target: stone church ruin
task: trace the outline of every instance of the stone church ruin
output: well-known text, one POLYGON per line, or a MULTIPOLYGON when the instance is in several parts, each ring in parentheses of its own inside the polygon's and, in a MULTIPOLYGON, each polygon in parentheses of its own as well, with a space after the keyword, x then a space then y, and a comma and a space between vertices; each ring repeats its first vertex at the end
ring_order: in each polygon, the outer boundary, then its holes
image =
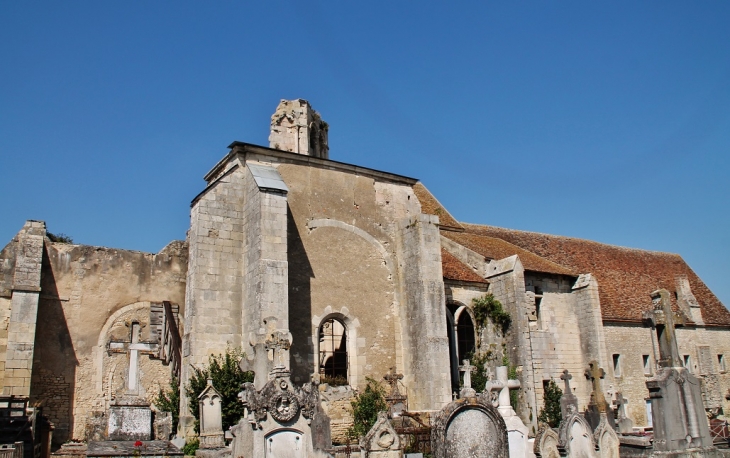
POLYGON ((350 452, 374 457, 431 456, 721 456, 717 447, 728 434, 723 412, 730 408, 730 379, 725 358, 730 357, 730 313, 679 255, 613 246, 584 240, 457 221, 419 180, 329 159, 328 125, 306 100, 282 100, 271 119, 269 147, 235 141, 206 175, 200 193, 192 199, 190 225, 185 241, 172 241, 157 254, 51 241, 43 221, 28 221, 0 253, 0 424, 20 430, 37 417, 39 426, 18 453, 108 456, 183 454, 176 446, 201 437, 200 457, 346 456, 350 452), (239 400, 246 414, 228 431, 221 429, 221 387, 210 384, 197 400, 180 389, 179 424, 173 429, 171 415, 155 406, 155 396, 175 378, 183 388, 209 358, 233 349, 241 350, 240 369, 254 373, 253 381, 240 387, 239 400), (356 439, 347 435, 353 423, 352 403, 371 379, 383 383, 387 411, 381 412, 369 433, 356 439), (561 426, 551 427, 539 421, 548 382, 564 385, 561 426), (11 421, 12 402, 22 402, 23 424, 11 421), (189 407, 200 402, 198 423, 189 407), (63 446, 73 439, 90 445, 63 446))

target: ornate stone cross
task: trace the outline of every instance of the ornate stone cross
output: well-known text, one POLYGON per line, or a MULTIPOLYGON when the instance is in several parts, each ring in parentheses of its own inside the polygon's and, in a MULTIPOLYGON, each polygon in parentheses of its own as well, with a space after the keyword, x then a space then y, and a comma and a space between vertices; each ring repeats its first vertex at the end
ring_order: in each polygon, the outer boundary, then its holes
POLYGON ((498 366, 496 369, 496 380, 487 382, 486 387, 487 392, 498 391, 497 403, 493 402, 503 416, 511 416, 516 414, 512 408, 510 401, 510 390, 514 390, 520 388, 521 385, 519 380, 508 379, 508 370, 507 366, 498 366))
POLYGON ((396 373, 395 368, 396 367, 392 367, 388 373, 383 377, 390 386, 391 390, 390 395, 391 397, 400 396, 398 386, 398 382, 404 378, 403 374, 396 373))
POLYGON ((589 363, 589 368, 585 370, 585 375, 592 383, 592 396, 597 406, 599 412, 605 413, 607 408, 607 403, 601 388, 601 380, 605 375, 605 371, 599 367, 598 362, 594 360, 589 363))
POLYGON ((470 360, 466 359, 462 361, 463 365, 459 366, 459 370, 464 373, 464 377, 463 388, 471 388, 471 373, 475 371, 476 367, 470 365, 470 360))
POLYGON ((117 353, 129 353, 129 359, 127 383, 127 394, 138 395, 139 363, 138 358, 140 354, 145 354, 156 357, 159 351, 159 346, 156 341, 148 342, 140 341, 140 324, 132 321, 129 341, 109 341, 107 345, 107 350, 108 354, 117 353))
POLYGON ((291 342, 288 334, 280 331, 276 331, 271 333, 269 338, 264 342, 266 351, 273 351, 273 357, 272 357, 275 366, 288 367, 288 352, 291 346, 291 342))

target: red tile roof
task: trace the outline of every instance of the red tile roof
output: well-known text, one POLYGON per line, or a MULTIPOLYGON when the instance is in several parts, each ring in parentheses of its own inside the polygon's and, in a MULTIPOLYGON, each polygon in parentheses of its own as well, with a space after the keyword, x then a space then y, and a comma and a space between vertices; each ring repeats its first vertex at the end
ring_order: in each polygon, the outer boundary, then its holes
POLYGON ((577 276, 581 273, 541 257, 516 245, 499 238, 481 235, 473 232, 468 229, 472 226, 465 226, 466 232, 457 232, 441 231, 442 235, 467 248, 480 254, 486 258, 491 259, 503 259, 510 256, 518 255, 524 268, 531 271, 573 276, 577 276))
MULTIPOLYGON (((641 321, 642 311, 652 309, 650 293, 662 287, 671 292, 676 291, 677 277, 686 276, 689 280, 692 291, 700 305, 704 322, 709 325, 730 325, 730 313, 720 301, 679 255, 675 254, 627 248, 574 238, 507 229, 490 226, 462 223, 467 233, 485 237, 495 237, 511 243, 553 262, 567 267, 580 273, 592 273, 598 281, 603 320, 630 321, 641 321)), ((449 233, 442 234, 451 238, 449 233)))
POLYGON ((439 224, 441 229, 463 231, 463 227, 441 204, 420 181, 413 186, 414 193, 418 199, 421 205, 421 210, 423 214, 435 215, 439 217, 439 224))
POLYGON ((469 267, 460 261, 458 259, 443 248, 442 247, 441 253, 443 276, 445 279, 461 281, 481 283, 485 284, 488 283, 487 281, 476 273, 469 267))

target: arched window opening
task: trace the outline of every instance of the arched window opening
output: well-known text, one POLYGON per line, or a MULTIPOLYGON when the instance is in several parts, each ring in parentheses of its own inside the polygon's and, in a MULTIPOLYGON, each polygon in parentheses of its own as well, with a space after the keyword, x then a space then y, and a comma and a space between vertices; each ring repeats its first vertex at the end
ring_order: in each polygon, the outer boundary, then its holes
POLYGON ((475 354, 475 329, 471 317, 466 311, 462 311, 459 317, 457 325, 459 363, 475 354))
POLYGON ((323 322, 320 327, 319 336, 319 371, 322 383, 329 383, 335 385, 344 385, 348 383, 347 330, 343 323, 336 319, 332 318, 323 322))

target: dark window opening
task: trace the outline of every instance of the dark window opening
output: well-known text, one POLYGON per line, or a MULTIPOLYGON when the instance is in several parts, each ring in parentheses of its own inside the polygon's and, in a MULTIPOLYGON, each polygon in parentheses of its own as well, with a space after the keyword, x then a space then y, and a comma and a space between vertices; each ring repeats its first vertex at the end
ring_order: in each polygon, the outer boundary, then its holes
POLYGON ((340 384, 342 385, 347 384, 348 380, 347 332, 343 323, 336 319, 328 319, 320 326, 319 339, 319 373, 323 378, 322 383, 340 384))
POLYGON ((458 347, 459 362, 471 357, 475 352, 475 329, 471 317, 467 312, 463 311, 460 316, 457 325, 458 347))

